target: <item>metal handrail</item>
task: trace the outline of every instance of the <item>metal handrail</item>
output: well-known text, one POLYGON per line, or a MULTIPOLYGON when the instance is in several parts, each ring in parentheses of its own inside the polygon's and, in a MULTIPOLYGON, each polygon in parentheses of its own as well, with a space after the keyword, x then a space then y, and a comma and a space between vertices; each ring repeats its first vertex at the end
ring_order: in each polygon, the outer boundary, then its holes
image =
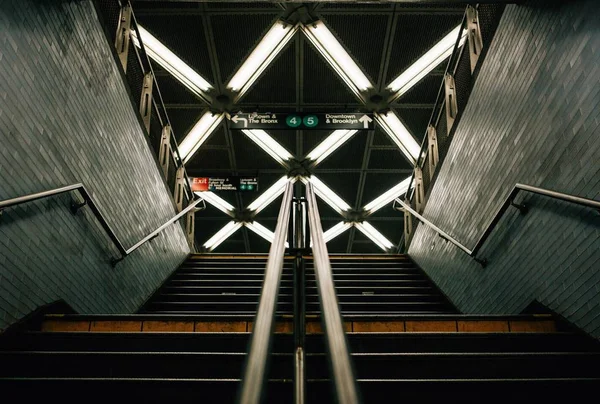
POLYGON ((270 247, 260 299, 252 333, 248 355, 238 402, 242 404, 259 404, 261 399, 264 385, 269 354, 271 338, 273 333, 279 288, 282 274, 286 240, 288 232, 289 221, 292 202, 293 184, 289 181, 285 190, 274 236, 274 240, 270 247))
POLYGON ((184 209, 179 213, 160 226, 155 230, 146 236, 137 243, 125 251, 121 258, 112 261, 114 265, 119 262, 125 258, 144 244, 149 241, 155 238, 170 225, 174 223, 187 214, 191 211, 196 209, 197 205, 201 202, 205 205, 202 209, 206 209, 206 202, 202 199, 197 199, 191 203, 184 209))
POLYGON ((438 233, 441 237, 449 241, 471 257, 485 268, 487 263, 487 259, 478 259, 477 254, 491 234, 494 229, 507 209, 512 206, 520 210, 522 214, 527 213, 528 207, 523 204, 518 204, 513 202, 520 191, 524 191, 568 202, 582 206, 597 209, 600 213, 600 201, 581 197, 546 189, 541 188, 525 184, 517 183, 513 188, 488 225, 472 249, 469 249, 418 213, 398 197, 393 204, 394 209, 399 210, 404 209, 408 211, 420 221, 428 226, 438 233), (395 204, 400 204, 403 208, 398 208, 395 204))
POLYGON ((87 204, 90 208, 109 237, 122 255, 126 254, 126 250, 123 245, 98 208, 93 198, 82 183, 78 183, 71 185, 62 187, 23 196, 2 201, 0 201, 0 212, 4 209, 25 203, 57 195, 74 191, 78 191, 85 202, 82 204, 72 203, 71 209, 74 214, 81 207, 87 204))
MULTIPOLYGON (((444 79, 451 69, 452 63, 455 62, 456 64, 452 69, 455 73, 460 57, 455 58, 457 51, 460 47, 460 44, 463 33, 466 28, 465 26, 467 22, 467 11, 465 10, 460 26, 461 26, 450 57, 447 64, 443 77, 444 77, 438 91, 432 112, 423 138, 418 156, 414 166, 417 167, 421 162, 425 160, 424 154, 425 154, 426 145, 428 142, 428 128, 434 121, 435 116, 435 122, 434 126, 437 126, 443 110, 443 106, 445 103, 445 99, 440 102, 440 98, 444 92, 443 90, 445 85, 444 79), (437 108, 438 104, 441 104, 439 109, 437 108)), ((413 170, 407 193, 414 188, 413 183, 415 175, 413 170)))
POLYGON ((88 205, 109 237, 116 247, 121 255, 120 258, 112 260, 113 265, 119 262, 147 242, 155 238, 170 225, 178 220, 197 206, 200 202, 204 203, 203 209, 206 208, 206 204, 203 199, 199 199, 193 202, 180 212, 128 249, 126 249, 106 220, 104 216, 98 208, 94 200, 83 184, 79 183, 62 187, 23 196, 6 200, 0 201, 0 215, 4 209, 21 204, 57 195, 74 191, 78 191, 84 201, 83 203, 72 202, 71 211, 75 214, 79 208, 88 205))
POLYGON ((308 202, 308 212, 310 232, 313 244, 313 258, 320 302, 323 328, 325 332, 328 349, 329 360, 331 365, 337 397, 338 404, 355 404, 359 402, 358 393, 350 356, 334 286, 332 272, 327 249, 323 236, 323 232, 313 186, 310 182, 306 188, 306 198, 308 202))

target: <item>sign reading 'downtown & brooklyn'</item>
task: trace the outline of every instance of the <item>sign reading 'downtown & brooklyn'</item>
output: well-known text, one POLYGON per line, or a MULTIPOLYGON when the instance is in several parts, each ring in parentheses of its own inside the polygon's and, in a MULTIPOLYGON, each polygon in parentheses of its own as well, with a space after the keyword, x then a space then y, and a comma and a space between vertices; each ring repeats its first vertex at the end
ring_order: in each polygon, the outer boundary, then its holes
POLYGON ((284 113, 239 113, 230 117, 230 128, 242 130, 244 129, 283 130, 337 130, 341 129, 372 130, 374 127, 374 122, 372 114, 357 113, 309 113, 305 114, 297 113, 290 114, 284 113))
POLYGON ((254 192, 258 190, 258 179, 255 177, 230 176, 226 177, 190 177, 192 192, 215 191, 229 191, 254 192))

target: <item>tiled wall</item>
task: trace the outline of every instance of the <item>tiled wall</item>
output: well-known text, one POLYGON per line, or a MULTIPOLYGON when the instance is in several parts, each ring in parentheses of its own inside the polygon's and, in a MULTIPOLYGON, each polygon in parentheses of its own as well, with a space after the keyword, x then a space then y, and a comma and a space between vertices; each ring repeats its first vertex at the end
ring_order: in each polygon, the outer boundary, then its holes
MULTIPOLYGON (((147 142, 91 0, 42 1, 38 0, 5 0, 0 3, 0 200, 80 182, 85 184, 125 247, 129 247, 175 214, 173 202, 147 142)), ((74 217, 68 209, 71 196, 63 195, 7 209, 0 222, 0 330, 40 305, 62 298, 82 313, 129 313, 137 309, 154 289, 185 259, 189 250, 182 228, 176 224, 113 268, 108 261, 117 253, 87 206, 74 217)))
MULTIPOLYGON (((600 200, 600 17, 600 2, 590 0, 569 2, 539 1, 507 6, 446 159, 423 214, 469 247, 473 246, 515 183, 520 182, 593 199, 600 200)), ((530 207, 529 213, 522 217, 514 207, 506 213, 480 254, 491 262, 484 269, 459 250, 422 225, 416 231, 409 253, 464 313, 519 313, 535 298, 596 337, 600 337, 600 213, 593 210, 523 193, 518 199, 530 207)))

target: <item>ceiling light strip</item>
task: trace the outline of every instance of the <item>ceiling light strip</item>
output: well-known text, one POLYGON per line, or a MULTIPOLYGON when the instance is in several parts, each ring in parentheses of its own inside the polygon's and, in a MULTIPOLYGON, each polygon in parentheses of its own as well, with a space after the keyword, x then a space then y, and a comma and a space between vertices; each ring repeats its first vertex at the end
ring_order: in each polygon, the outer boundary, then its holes
POLYGON ((233 234, 240 228, 242 227, 242 222, 237 222, 232 221, 228 223, 212 237, 203 245, 205 249, 211 251, 215 249, 219 245, 233 234))
POLYGON ((355 227, 360 231, 383 250, 387 252, 395 245, 384 236, 368 222, 363 222, 361 223, 356 223, 355 227))
POLYGON ((234 102, 237 102, 249 89, 286 45, 294 35, 298 29, 298 25, 291 25, 284 21, 280 20, 273 25, 237 71, 228 83, 226 87, 236 94, 234 102))
MULTIPOLYGON (((138 25, 139 32, 147 54, 151 58, 172 75, 193 93, 210 103, 210 98, 207 93, 213 89, 213 86, 196 72, 188 65, 171 51, 156 38, 141 26, 138 25)), ((141 47, 136 31, 132 29, 131 34, 134 46, 141 47)))
POLYGON ((342 214, 347 211, 351 210, 351 206, 347 203, 333 191, 325 184, 314 175, 309 178, 301 177, 301 181, 305 184, 312 183, 314 187, 315 194, 318 196, 333 209, 340 214, 342 214))
MULTIPOLYGON (((247 228, 263 238, 271 243, 274 243, 275 234, 264 226, 259 223, 255 221, 253 222, 249 222, 243 223, 247 228)), ((289 249, 289 244, 286 240, 285 246, 289 249)))
POLYGON ((184 163, 187 163, 193 156, 200 147, 210 136, 220 124, 223 118, 223 114, 214 114, 210 111, 206 111, 194 126, 193 126, 179 146, 179 151, 183 159, 184 163))
POLYGON ((332 67, 356 96, 365 101, 364 92, 373 88, 372 84, 356 63, 331 32, 323 21, 317 21, 308 25, 302 25, 302 31, 312 44, 332 67))
POLYGON ((337 130, 333 132, 307 155, 307 158, 313 161, 315 166, 322 162, 324 160, 332 153, 343 145, 347 141, 359 131, 357 130, 337 130))
POLYGON ((420 146, 412 135, 396 115, 394 111, 391 110, 386 113, 375 113, 375 118, 377 122, 405 156, 411 164, 415 165, 420 150, 420 146))
POLYGON ((247 209, 255 215, 261 211, 265 208, 275 200, 283 193, 288 182, 295 183, 297 178, 288 178, 287 176, 283 176, 250 204, 247 209))
POLYGON ((242 130, 242 132, 280 164, 285 167, 288 161, 293 158, 292 154, 283 147, 266 132, 263 130, 242 130))
POLYGON ((371 214, 380 209, 386 205, 392 202, 397 198, 403 196, 408 190, 409 185, 411 181, 411 177, 407 177, 407 178, 375 199, 369 203, 365 205, 363 209, 369 214, 371 214))
POLYGON ((201 192, 196 192, 194 193, 212 206, 233 217, 235 213, 235 208, 230 204, 226 201, 214 193, 209 191, 205 191, 201 192))
POLYGON ((460 46, 464 45, 467 37, 467 30, 462 30, 462 26, 459 25, 443 38, 421 57, 388 85, 387 89, 394 93, 389 100, 391 102, 407 92, 424 77, 432 71, 452 54, 453 49, 460 31, 461 37, 460 46))

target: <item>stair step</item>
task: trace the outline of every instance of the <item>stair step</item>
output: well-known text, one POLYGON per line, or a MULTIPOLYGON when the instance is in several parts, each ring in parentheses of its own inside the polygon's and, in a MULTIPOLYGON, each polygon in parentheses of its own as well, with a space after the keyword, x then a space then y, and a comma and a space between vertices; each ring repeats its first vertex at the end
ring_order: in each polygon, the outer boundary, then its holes
MULTIPOLYGON (((571 333, 421 333, 360 333, 348 332, 347 337, 351 351, 355 353, 416 352, 532 352, 598 351, 600 342, 571 333)), ((45 332, 33 331, 15 335, 6 335, 0 338, 0 350, 73 351, 171 351, 175 345, 181 351, 245 352, 250 336, 249 332, 91 332, 45 332)), ((293 336, 289 334, 275 334, 273 342, 273 352, 293 352, 293 336)), ((306 353, 325 353, 324 335, 312 334, 306 337, 306 353)))

